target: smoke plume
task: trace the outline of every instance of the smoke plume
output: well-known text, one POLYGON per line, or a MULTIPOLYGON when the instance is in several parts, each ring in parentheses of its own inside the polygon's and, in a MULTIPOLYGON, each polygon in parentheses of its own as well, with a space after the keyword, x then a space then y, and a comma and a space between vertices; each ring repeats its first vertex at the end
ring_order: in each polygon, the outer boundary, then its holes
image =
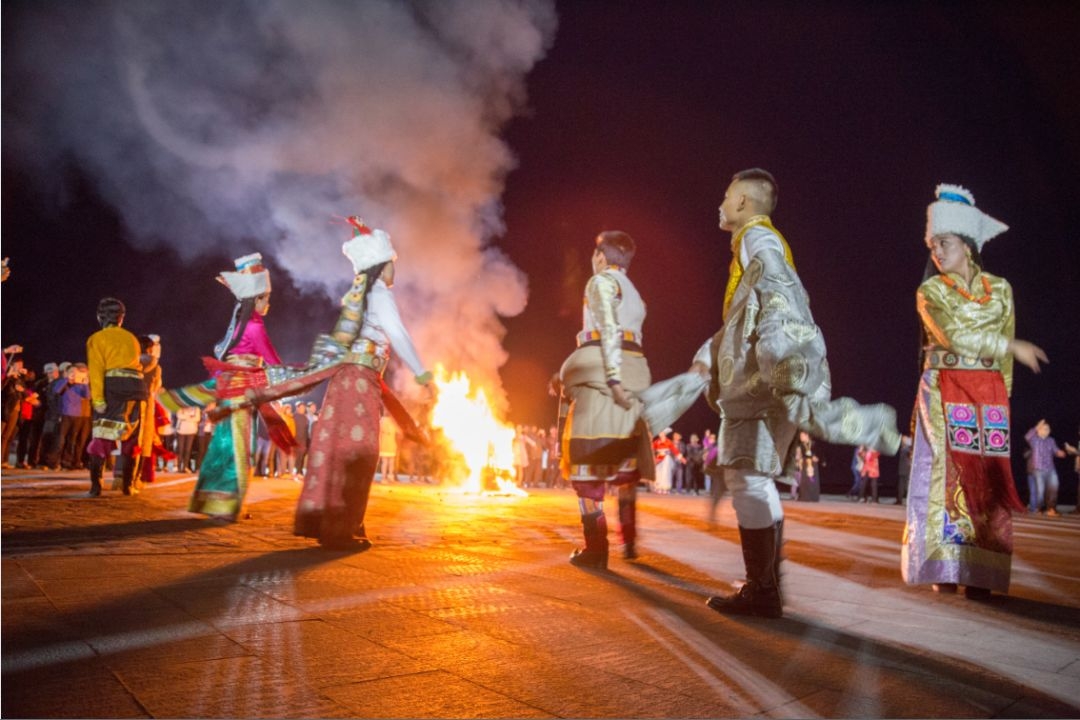
POLYGON ((26 3, 18 9, 17 33, 5 37, 4 68, 24 78, 18 88, 20 117, 4 116, 5 144, 38 157, 44 173, 73 158, 121 213, 132 241, 143 247, 171 246, 186 260, 207 252, 261 252, 290 274, 300 287, 338 297, 352 273, 339 248, 349 231, 330 219, 356 213, 390 233, 400 257, 395 294, 423 358, 468 371, 490 386, 499 387, 497 369, 505 360, 500 319, 522 312, 527 296, 527 278, 491 241, 503 231, 500 195, 515 160, 498 133, 524 102, 524 77, 550 47, 557 20, 549 0, 362 0, 118 1, 114 2, 26 3))

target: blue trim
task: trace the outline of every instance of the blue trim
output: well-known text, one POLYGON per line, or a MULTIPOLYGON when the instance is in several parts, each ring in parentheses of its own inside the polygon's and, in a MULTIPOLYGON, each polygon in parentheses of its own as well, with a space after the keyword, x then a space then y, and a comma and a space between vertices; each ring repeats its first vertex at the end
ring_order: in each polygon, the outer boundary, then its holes
POLYGON ((969 199, 962 195, 956 193, 946 192, 941 192, 938 196, 939 200, 942 200, 962 203, 971 207, 973 204, 969 199))

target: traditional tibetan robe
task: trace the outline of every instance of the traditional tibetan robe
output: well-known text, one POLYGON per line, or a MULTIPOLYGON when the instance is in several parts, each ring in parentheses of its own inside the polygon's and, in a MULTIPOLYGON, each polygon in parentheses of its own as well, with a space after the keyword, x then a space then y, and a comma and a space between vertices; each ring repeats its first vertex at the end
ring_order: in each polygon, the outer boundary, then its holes
POLYGON ((1009 412, 1013 359, 1007 348, 1014 335, 1013 291, 1006 280, 980 271, 967 288, 959 275, 937 275, 923 282, 917 293, 917 307, 928 341, 924 354, 924 369, 919 386, 907 515, 902 554, 902 575, 909 584, 952 583, 1004 592, 1008 590, 1013 546, 1011 512, 1024 510, 1013 481, 1009 462, 1011 447, 1009 412))
POLYGON ((577 338, 578 347, 565 361, 560 372, 564 397, 569 402, 563 435, 562 469, 564 476, 572 480, 608 480, 618 472, 639 472, 642 479, 653 480, 654 470, 650 431, 641 419, 642 404, 636 395, 647 388, 651 381, 651 374, 642 349, 642 327, 646 313, 645 306, 636 288, 622 269, 610 267, 592 276, 586 286, 583 313, 583 329, 577 338), (615 404, 609 381, 617 380, 633 395, 631 410, 625 410, 615 404))
POLYGON ((839 444, 867 444, 894 455, 900 441, 895 426, 895 410, 884 404, 862 405, 849 398, 833 399, 824 339, 811 314, 808 296, 786 254, 786 244, 767 218, 754 220, 734 238, 736 255, 741 267, 726 310, 724 328, 713 338, 712 379, 708 397, 722 417, 718 439, 718 466, 777 476, 784 473, 786 464, 794 462, 794 438, 800 428, 819 438, 839 444))

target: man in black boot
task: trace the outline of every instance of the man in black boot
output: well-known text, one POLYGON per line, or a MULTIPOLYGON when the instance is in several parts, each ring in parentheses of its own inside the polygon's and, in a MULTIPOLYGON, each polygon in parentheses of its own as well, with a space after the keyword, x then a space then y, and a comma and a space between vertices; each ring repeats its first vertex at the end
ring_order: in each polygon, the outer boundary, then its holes
POLYGON ((828 442, 871 447, 895 455, 900 441, 893 408, 886 405, 863 406, 846 397, 833 400, 824 340, 810 313, 808 296, 795 270, 790 246, 770 220, 778 198, 777 182, 769 172, 754 168, 734 175, 720 207, 720 228, 732 233, 732 259, 723 308, 723 327, 711 342, 709 402, 721 413, 716 464, 731 495, 740 533, 748 583, 731 597, 710 597, 706 603, 719 613, 777 618, 783 616, 779 578, 780 542, 783 514, 775 481, 785 473, 785 465, 794 460, 794 446, 799 429, 828 442))
POLYGON ((635 394, 649 387, 651 376, 641 345, 641 333, 646 307, 626 272, 637 248, 632 238, 623 232, 612 231, 599 234, 592 257, 593 274, 585 288, 583 330, 577 337, 578 348, 568 357, 552 384, 552 393, 561 388, 562 438, 564 453, 561 469, 578 496, 586 547, 573 552, 569 560, 574 565, 606 569, 608 558, 607 528, 603 505, 607 483, 618 486, 620 522, 627 559, 636 558, 634 510, 637 483, 643 478, 652 479, 654 472, 650 433, 641 417, 643 406, 635 394))
MULTIPOLYGON (((104 298, 98 303, 97 318, 102 328, 87 339, 87 352, 90 392, 93 410, 92 439, 85 450, 91 461, 91 483, 90 496, 97 497, 101 492, 101 476, 106 457, 112 453, 119 440, 122 453, 129 454, 136 447, 142 406, 147 398, 140 344, 137 337, 122 327, 126 311, 124 304, 116 298, 104 298)), ((130 456, 124 465, 123 494, 131 494, 133 467, 130 456)))
POLYGON ((707 600, 708 606, 721 613, 728 614, 778 618, 782 616, 782 601, 779 578, 779 567, 781 556, 783 520, 772 526, 759 529, 738 528, 747 572, 747 582, 731 597, 712 596, 707 600))

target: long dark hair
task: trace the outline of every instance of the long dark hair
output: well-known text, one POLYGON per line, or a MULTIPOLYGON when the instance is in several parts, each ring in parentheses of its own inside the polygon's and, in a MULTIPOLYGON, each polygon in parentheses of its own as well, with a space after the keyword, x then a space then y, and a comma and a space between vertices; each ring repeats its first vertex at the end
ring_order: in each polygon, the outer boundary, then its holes
POLYGON ((239 341, 254 312, 257 298, 253 297, 236 302, 225 336, 215 346, 214 351, 216 359, 223 360, 229 352, 239 341))

